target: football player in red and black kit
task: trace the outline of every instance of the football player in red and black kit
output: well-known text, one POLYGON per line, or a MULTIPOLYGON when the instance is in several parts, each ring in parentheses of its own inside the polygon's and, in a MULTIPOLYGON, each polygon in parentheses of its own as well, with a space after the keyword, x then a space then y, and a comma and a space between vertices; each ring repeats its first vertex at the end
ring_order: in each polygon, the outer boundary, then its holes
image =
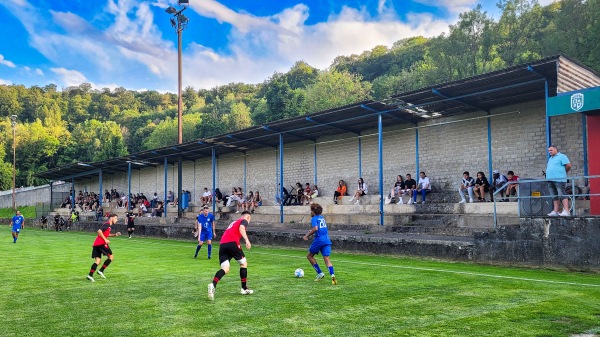
POLYGON ((240 293, 243 295, 248 295, 254 292, 246 286, 247 274, 247 261, 241 248, 240 239, 243 237, 245 241, 245 245, 248 250, 252 247, 246 233, 246 227, 248 226, 251 216, 251 212, 243 211, 239 219, 231 223, 223 234, 220 242, 219 255, 219 260, 221 268, 215 275, 212 283, 208 284, 208 296, 209 300, 214 300, 214 295, 216 286, 223 276, 229 272, 230 266, 230 261, 232 258, 236 260, 240 266, 241 289, 240 293))
POLYGON ((121 232, 116 232, 116 234, 110 234, 111 227, 117 223, 118 218, 116 214, 111 213, 108 218, 107 222, 103 224, 102 228, 97 231, 98 235, 93 244, 92 258, 95 260, 91 267, 89 274, 86 278, 92 282, 95 282, 93 275, 101 261, 102 255, 106 255, 107 259, 102 266, 97 272, 102 278, 106 278, 103 272, 113 260, 113 255, 109 246, 110 242, 107 237, 120 236, 121 232))

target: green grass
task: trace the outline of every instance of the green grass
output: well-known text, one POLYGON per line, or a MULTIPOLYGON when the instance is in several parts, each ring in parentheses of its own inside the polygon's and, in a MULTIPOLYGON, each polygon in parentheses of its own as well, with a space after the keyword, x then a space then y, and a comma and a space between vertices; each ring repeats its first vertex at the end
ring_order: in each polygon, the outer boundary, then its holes
POLYGON ((249 263, 248 284, 256 292, 250 296, 239 295, 239 269, 234 261, 231 272, 218 284, 215 302, 208 302, 205 288, 218 269, 217 248, 211 261, 206 259, 206 247, 202 248, 199 260, 193 260, 194 242, 141 238, 113 237, 111 246, 115 254, 115 261, 106 271, 107 280, 98 278, 94 284, 83 280, 92 262, 90 255, 95 234, 79 232, 61 233, 25 228, 17 244, 13 244, 8 226, 1 226, 0 235, 0 336, 330 336, 567 336, 577 333, 597 333, 600 329, 600 274, 513 268, 408 258, 341 253, 334 250, 332 258, 340 285, 332 286, 328 278, 316 283, 303 249, 257 246, 246 252, 249 263), (297 267, 305 269, 306 277, 298 280, 292 276, 297 267))
MULTIPOLYGON (((36 211, 35 206, 21 206, 17 208, 21 213, 25 219, 35 219, 36 217, 36 211)), ((12 218, 15 214, 15 213, 12 208, 0 208, 0 218, 5 218, 12 219, 12 218)))

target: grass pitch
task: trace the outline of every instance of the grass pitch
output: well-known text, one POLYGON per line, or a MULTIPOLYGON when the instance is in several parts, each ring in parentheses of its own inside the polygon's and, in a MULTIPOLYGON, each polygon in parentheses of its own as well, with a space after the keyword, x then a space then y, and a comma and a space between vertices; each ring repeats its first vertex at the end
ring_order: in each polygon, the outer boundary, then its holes
POLYGON ((258 246, 245 251, 249 264, 248 286, 256 292, 248 297, 240 295, 239 270, 234 261, 231 272, 218 284, 214 303, 207 300, 207 285, 218 268, 218 244, 213 249, 213 260, 206 260, 206 246, 202 248, 198 259, 192 259, 196 243, 190 238, 189 242, 124 236, 110 239, 115 259, 106 272, 107 279, 96 278, 95 284, 84 280, 91 264, 91 245, 95 237, 94 233, 45 231, 25 227, 17 244, 13 244, 9 226, 1 226, 0 235, 0 336, 339 336, 568 336, 572 334, 600 333, 600 274, 531 269, 509 268, 408 258, 340 253, 333 248, 332 259, 340 285, 332 286, 328 276, 322 282, 314 282, 314 272, 305 258, 306 250, 258 246), (294 270, 299 267, 305 270, 306 278, 293 278, 294 270))

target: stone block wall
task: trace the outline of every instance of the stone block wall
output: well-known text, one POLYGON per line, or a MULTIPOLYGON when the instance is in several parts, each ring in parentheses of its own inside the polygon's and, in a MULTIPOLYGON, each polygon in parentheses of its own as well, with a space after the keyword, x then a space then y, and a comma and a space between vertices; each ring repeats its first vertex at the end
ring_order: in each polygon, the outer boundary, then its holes
MULTIPOLYGON (((317 143, 308 141, 284 144, 284 185, 288 189, 297 182, 314 184, 315 180, 315 147, 316 151, 316 181, 323 196, 332 196, 339 179, 347 180, 350 192, 355 189, 360 167, 362 171, 362 176, 369 185, 370 194, 379 193, 378 179, 379 175, 377 129, 365 131, 360 135, 350 133, 333 136, 326 135, 318 139, 317 143), (361 156, 359 164, 359 136, 361 145, 361 156)), ((463 171, 468 170, 474 177, 479 170, 490 176, 488 161, 488 118, 486 113, 480 112, 426 121, 419 124, 419 170, 424 171, 430 177, 434 190, 457 190, 463 171)), ((546 146, 544 102, 540 100, 514 106, 509 106, 491 111, 492 169, 497 169, 505 174, 510 169, 523 178, 540 178, 546 167, 546 146)), ((244 161, 246 166, 246 190, 261 190, 264 200, 273 200, 276 191, 279 166, 279 154, 276 148, 266 148, 245 153, 217 154, 217 185, 224 194, 229 194, 233 186, 244 187, 244 161)), ((384 191, 388 191, 394 183, 396 175, 410 173, 416 178, 416 127, 408 124, 384 128, 383 141, 383 163, 384 191)), ((573 164, 572 175, 583 175, 583 149, 581 115, 575 114, 552 118, 553 143, 570 158, 573 164)), ((190 190, 194 201, 199 200, 203 187, 212 187, 212 165, 210 157, 183 163, 183 190, 190 190)), ((164 166, 136 169, 132 175, 132 193, 142 192, 149 196, 156 191, 162 199, 164 192, 164 166)), ((104 177, 104 189, 116 188, 120 191, 127 191, 126 172, 104 177)), ((168 164, 168 190, 177 191, 177 164, 168 164)), ((76 183, 92 190, 97 190, 97 177, 76 183)))

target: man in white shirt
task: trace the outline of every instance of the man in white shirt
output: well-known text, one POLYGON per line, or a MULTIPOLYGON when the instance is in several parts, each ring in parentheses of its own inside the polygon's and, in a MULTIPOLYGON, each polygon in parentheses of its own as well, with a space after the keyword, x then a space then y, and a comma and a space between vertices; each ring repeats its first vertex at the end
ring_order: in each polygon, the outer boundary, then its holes
POLYGON ((409 204, 414 203, 416 203, 417 197, 417 196, 420 192, 422 196, 422 204, 424 204, 426 200, 426 194, 431 191, 431 186, 429 178, 428 178, 424 172, 420 172, 420 175, 419 180, 417 184, 417 188, 413 191, 411 200, 409 200, 409 204))

